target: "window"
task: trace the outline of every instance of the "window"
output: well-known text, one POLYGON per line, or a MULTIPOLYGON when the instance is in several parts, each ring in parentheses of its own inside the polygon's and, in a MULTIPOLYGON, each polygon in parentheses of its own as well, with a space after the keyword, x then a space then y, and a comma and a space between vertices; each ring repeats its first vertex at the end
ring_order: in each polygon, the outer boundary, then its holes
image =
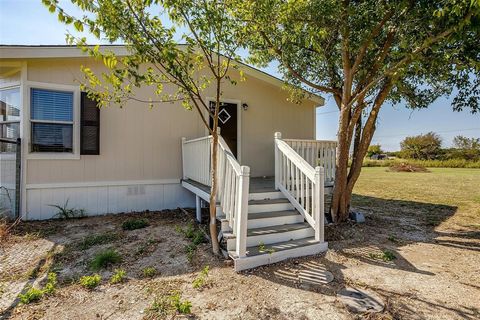
MULTIPOLYGON (((20 103, 20 87, 12 87, 10 88, 0 89, 0 138, 15 140, 20 137, 20 112, 21 108, 20 103)), ((2 143, 0 146, 0 152, 15 152, 15 145, 11 144, 2 143)))
POLYGON ((30 89, 31 108, 30 112, 31 118, 31 152, 38 152, 73 153, 73 138, 74 124, 73 120, 74 98, 74 93, 69 91, 58 91, 34 88, 30 89))

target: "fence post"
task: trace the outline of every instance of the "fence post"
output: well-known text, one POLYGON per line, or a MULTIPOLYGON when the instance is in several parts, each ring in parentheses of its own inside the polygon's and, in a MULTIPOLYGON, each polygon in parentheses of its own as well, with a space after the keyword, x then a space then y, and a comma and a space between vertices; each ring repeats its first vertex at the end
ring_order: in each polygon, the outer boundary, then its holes
POLYGON ((182 137, 181 140, 182 163, 182 179, 184 180, 186 179, 185 170, 185 154, 184 145, 186 141, 186 137, 182 137))
POLYGON ((275 173, 274 171, 275 179, 275 189, 279 191, 280 181, 280 158, 279 160, 280 154, 278 148, 278 140, 281 140, 282 136, 280 132, 275 132, 274 137, 274 141, 275 155, 274 153, 275 160, 274 158, 275 166, 275 173))
POLYGON ((250 168, 247 166, 241 166, 241 172, 239 176, 239 181, 238 198, 238 202, 236 216, 236 255, 240 258, 246 256, 246 240, 247 236, 248 214, 248 206, 249 186, 250 168))
POLYGON ((22 174, 21 172, 22 154, 21 150, 22 146, 21 140, 19 137, 16 142, 16 154, 15 173, 16 174, 15 181, 15 208, 14 214, 16 219, 20 217, 21 189, 21 180, 22 174))
POLYGON ((315 169, 314 184, 315 182, 314 205, 314 210, 315 232, 315 240, 320 242, 324 242, 324 179, 325 173, 323 167, 317 166, 315 169))

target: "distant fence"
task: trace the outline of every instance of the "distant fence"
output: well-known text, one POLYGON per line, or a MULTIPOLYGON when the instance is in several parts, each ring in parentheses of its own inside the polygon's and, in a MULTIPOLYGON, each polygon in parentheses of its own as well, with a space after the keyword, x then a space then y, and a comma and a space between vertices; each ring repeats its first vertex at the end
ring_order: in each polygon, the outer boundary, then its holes
POLYGON ((0 138, 0 218, 1 216, 13 219, 19 217, 20 211, 20 189, 21 167, 21 139, 14 140, 10 139, 0 138))

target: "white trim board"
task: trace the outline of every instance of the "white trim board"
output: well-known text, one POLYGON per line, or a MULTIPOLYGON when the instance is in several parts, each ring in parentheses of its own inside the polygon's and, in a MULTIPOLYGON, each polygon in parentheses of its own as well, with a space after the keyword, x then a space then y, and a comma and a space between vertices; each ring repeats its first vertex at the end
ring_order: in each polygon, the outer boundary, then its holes
POLYGON ((180 183, 180 179, 163 179, 159 180, 148 180, 114 181, 104 181, 82 182, 54 183, 46 184, 27 184, 25 189, 45 189, 68 188, 95 187, 118 186, 126 186, 143 185, 176 184, 180 183))

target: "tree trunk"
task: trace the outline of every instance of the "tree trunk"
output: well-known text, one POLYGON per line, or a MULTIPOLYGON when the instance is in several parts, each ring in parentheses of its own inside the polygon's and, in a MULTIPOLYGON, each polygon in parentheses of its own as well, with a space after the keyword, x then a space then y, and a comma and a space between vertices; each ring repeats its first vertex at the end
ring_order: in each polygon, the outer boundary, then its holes
POLYGON ((343 107, 344 103, 342 101, 342 105, 339 121, 338 142, 336 160, 335 182, 332 201, 332 218, 335 223, 345 221, 348 217, 348 207, 345 201, 345 191, 347 186, 349 151, 348 141, 350 141, 348 134, 348 127, 350 120, 350 108, 343 107))
POLYGON ((216 205, 217 183, 217 161, 218 139, 218 134, 216 128, 212 135, 212 142, 211 165, 211 181, 210 204, 209 208, 210 210, 210 220, 209 225, 212 244, 212 250, 214 254, 219 255, 220 253, 220 248, 218 240, 218 236, 216 220, 216 205))
POLYGON ((210 234, 212 241, 212 250, 214 254, 219 255, 220 253, 220 248, 218 240, 218 236, 216 220, 216 206, 217 184, 217 165, 218 143, 218 117, 220 105, 220 97, 221 93, 220 88, 220 78, 217 78, 216 99, 215 109, 213 121, 212 136, 211 163, 211 181, 210 204, 209 208, 210 210, 210 234))
MULTIPOLYGON (((362 123, 361 116, 357 119, 348 118, 348 123, 345 125, 345 118, 350 115, 350 109, 346 110, 341 109, 338 137, 338 144, 336 164, 335 183, 332 201, 332 216, 335 223, 346 221, 349 217, 350 205, 354 185, 358 179, 362 168, 363 160, 366 155, 375 131, 375 126, 379 111, 383 103, 387 97, 392 87, 392 80, 388 79, 378 94, 375 100, 371 111, 363 128, 361 128, 362 123), (354 131, 347 128, 352 127, 356 126, 353 155, 350 170, 348 165, 350 145, 354 131)), ((342 107, 346 104, 342 100, 342 107)))

